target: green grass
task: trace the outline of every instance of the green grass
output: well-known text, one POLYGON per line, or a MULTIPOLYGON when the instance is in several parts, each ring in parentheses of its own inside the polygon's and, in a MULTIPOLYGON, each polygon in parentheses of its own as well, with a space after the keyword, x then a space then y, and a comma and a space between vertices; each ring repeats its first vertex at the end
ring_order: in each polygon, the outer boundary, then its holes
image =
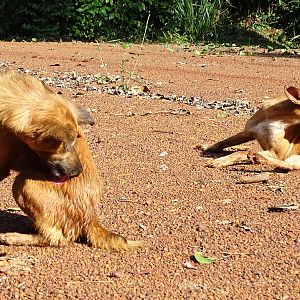
POLYGON ((223 9, 224 0, 185 0, 177 0, 175 7, 175 19, 177 19, 178 25, 184 35, 188 36, 189 40, 202 40, 207 38, 211 38, 217 35, 217 29, 221 24, 225 11, 223 9))

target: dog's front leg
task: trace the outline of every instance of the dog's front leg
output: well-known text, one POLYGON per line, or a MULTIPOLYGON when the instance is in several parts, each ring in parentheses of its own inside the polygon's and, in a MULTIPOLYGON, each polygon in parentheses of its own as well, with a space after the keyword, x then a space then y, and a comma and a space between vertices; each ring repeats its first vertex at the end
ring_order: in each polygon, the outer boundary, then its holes
POLYGON ((248 142, 254 140, 255 138, 250 132, 242 131, 242 132, 216 143, 212 145, 202 145, 196 146, 196 149, 201 150, 205 152, 217 152, 221 151, 226 148, 248 142))

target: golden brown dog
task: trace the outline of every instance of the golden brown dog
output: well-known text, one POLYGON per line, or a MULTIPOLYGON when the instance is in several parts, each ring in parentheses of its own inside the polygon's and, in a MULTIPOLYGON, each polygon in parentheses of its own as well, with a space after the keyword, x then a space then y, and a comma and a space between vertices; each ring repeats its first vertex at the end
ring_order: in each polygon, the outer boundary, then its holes
MULTIPOLYGON (((83 167, 82 173, 63 182, 59 183, 49 181, 45 175, 35 170, 24 170, 17 176, 13 186, 13 194, 16 201, 20 207, 33 221, 37 230, 38 234, 32 234, 8 233, 0 234, 0 242, 9 245, 45 245, 60 246, 76 240, 83 239, 92 246, 107 249, 122 249, 126 250, 139 246, 139 242, 128 241, 123 237, 113 233, 103 228, 98 219, 97 214, 97 206, 102 194, 101 180, 98 172, 94 164, 86 139, 81 131, 79 126, 79 136, 76 140, 75 147, 83 167)), ((34 164, 38 163, 35 156, 30 157, 30 152, 28 156, 34 164)))
MULTIPOLYGON (((58 180, 78 175, 83 170, 74 147, 78 132, 78 124, 92 124, 93 121, 85 110, 76 106, 59 95, 53 92, 40 81, 31 76, 15 72, 8 72, 0 76, 0 139, 1 143, 0 152, 0 179, 5 178, 9 173, 10 169, 24 169, 23 165, 19 166, 19 156, 23 154, 24 148, 29 147, 40 157, 47 167, 50 175, 58 180)), ((26 161, 22 159, 22 164, 26 161)))
POLYGON ((97 217, 97 205, 102 196, 102 182, 94 163, 85 137, 81 128, 77 123, 94 123, 87 110, 79 109, 60 96, 56 94, 32 77, 14 73, 7 73, 4 78, 0 78, 0 96, 1 145, 0 156, 11 158, 8 163, 2 158, 0 168, 4 166, 5 170, 13 168, 19 172, 13 185, 13 195, 20 208, 32 219, 37 230, 37 234, 22 234, 14 232, 0 234, 0 243, 11 245, 50 245, 57 246, 64 245, 70 242, 84 239, 92 246, 107 249, 128 249, 138 247, 140 243, 127 240, 123 237, 106 230, 100 223, 97 217), (48 172, 55 176, 54 180, 49 179, 48 172), (16 108, 16 112, 11 108, 14 101, 16 108), (13 88, 14 84, 19 84, 15 92, 13 88), (20 103, 19 108, 17 104, 18 98, 20 103), (6 90, 8 98, 4 95, 6 90))
POLYGON ((278 98, 266 100, 258 111, 250 118, 246 124, 245 129, 237 134, 210 146, 204 145, 196 147, 201 149, 205 152, 219 152, 226 148, 248 142, 256 139, 264 151, 254 153, 249 151, 249 152, 238 151, 229 155, 215 159, 211 162, 210 166, 215 167, 223 167, 242 162, 248 162, 263 163, 271 166, 277 168, 288 170, 300 169, 300 89, 291 86, 285 89, 285 96, 278 98))

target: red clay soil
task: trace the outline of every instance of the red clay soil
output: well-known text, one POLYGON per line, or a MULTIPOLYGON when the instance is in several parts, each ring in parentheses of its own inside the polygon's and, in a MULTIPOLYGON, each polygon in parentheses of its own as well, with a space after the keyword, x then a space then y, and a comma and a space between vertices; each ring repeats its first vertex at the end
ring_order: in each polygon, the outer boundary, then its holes
MULTIPOLYGON (((101 221, 106 227, 127 237, 144 243, 143 248, 135 252, 116 252, 90 248, 83 244, 72 244, 64 248, 44 247, 11 247, 0 245, 0 299, 202 299, 300 299, 300 210, 270 212, 268 208, 289 204, 299 205, 300 171, 284 173, 259 165, 238 165, 222 169, 206 168, 209 159, 193 149, 198 144, 215 142, 240 130, 250 114, 228 114, 216 109, 201 109, 181 103, 133 96, 129 98, 92 91, 82 92, 79 87, 69 88, 58 86, 57 90, 67 97, 91 110, 97 123, 92 127, 86 127, 87 135, 97 165, 104 178, 106 188, 104 198, 99 200, 101 221), (270 171, 270 181, 248 184, 238 184, 241 177, 255 174, 263 171, 270 171), (196 250, 217 259, 213 264, 199 264, 192 257, 196 250), (177 114, 181 110, 190 113, 177 114)), ((119 75, 129 78, 130 73, 137 73, 135 85, 146 85, 152 93, 201 97, 206 101, 249 100, 251 107, 257 107, 263 98, 282 94, 284 85, 300 85, 300 61, 298 57, 286 57, 260 53, 250 56, 241 56, 236 53, 200 55, 195 49, 160 45, 133 46, 128 48, 112 44, 58 43, 2 43, 0 45, 0 67, 38 71, 41 76, 54 78, 71 71, 77 76, 86 74, 119 75)), ((0 232, 24 231, 29 222, 18 210, 11 194, 13 175, 1 182, 0 232)), ((258 147, 252 142, 251 147, 258 147)))

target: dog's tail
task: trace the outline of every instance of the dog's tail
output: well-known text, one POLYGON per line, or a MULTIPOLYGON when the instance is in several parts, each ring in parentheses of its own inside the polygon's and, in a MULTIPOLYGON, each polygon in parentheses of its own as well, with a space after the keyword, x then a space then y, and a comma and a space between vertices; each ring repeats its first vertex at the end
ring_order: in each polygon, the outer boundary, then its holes
POLYGON ((126 239, 122 236, 111 232, 106 229, 101 225, 97 219, 93 219, 90 223, 87 229, 87 242, 92 246, 97 248, 117 250, 132 250, 142 246, 141 242, 135 241, 131 241, 126 239))

